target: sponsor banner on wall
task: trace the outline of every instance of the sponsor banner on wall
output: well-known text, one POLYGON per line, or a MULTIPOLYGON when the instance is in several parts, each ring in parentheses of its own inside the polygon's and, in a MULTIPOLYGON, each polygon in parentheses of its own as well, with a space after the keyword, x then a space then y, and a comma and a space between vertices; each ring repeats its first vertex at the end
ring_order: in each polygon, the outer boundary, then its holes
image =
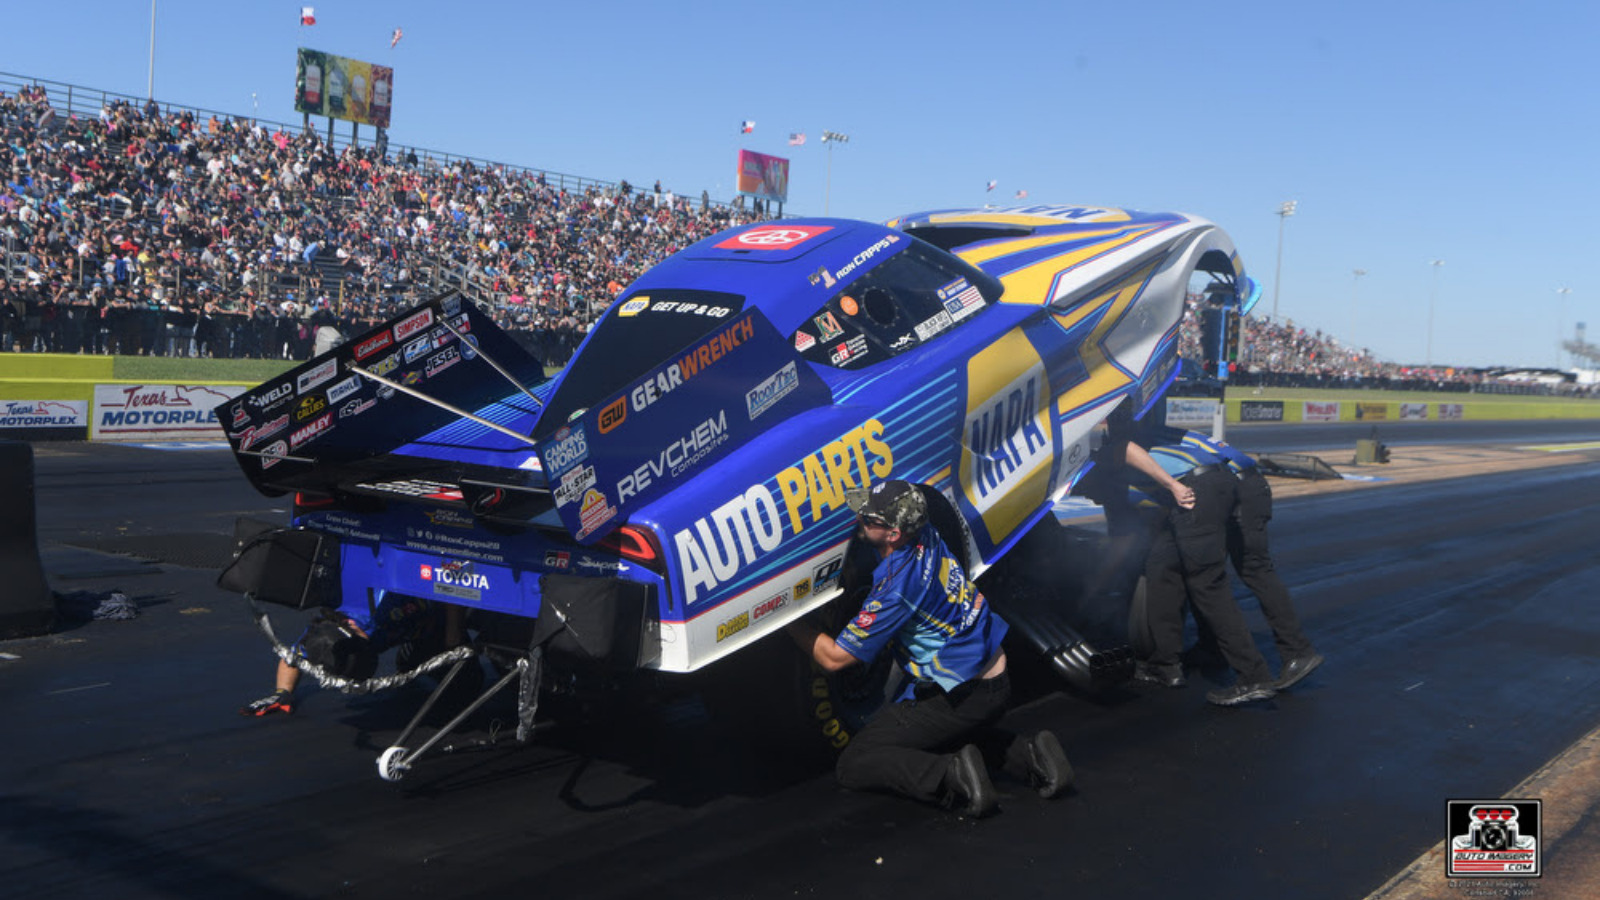
POLYGON ((1388 404, 1363 402, 1356 404, 1355 417, 1359 420, 1388 420, 1388 404))
POLYGON ((1174 426, 1211 426, 1214 422, 1214 417, 1220 401, 1214 398, 1170 398, 1166 399, 1166 424, 1174 426))
POLYGON ((155 384, 151 385, 95 385, 90 438, 95 440, 156 439, 222 439, 225 435, 214 411, 216 406, 242 394, 247 389, 237 386, 155 384))
POLYGON ((1284 422, 1284 405, 1282 401, 1265 401, 1243 400, 1240 407, 1240 422, 1284 422))
POLYGON ((1464 408, 1462 403, 1439 403, 1437 406, 1437 417, 1441 420, 1459 420, 1463 419, 1464 408))
POLYGON ((1423 420, 1427 419, 1427 412, 1428 404, 1424 403, 1401 403, 1399 406, 1399 417, 1402 419, 1419 419, 1423 420))
POLYGON ((1327 422, 1338 421, 1340 416, 1340 402, 1319 402, 1307 401, 1303 403, 1302 420, 1309 422, 1327 422))
POLYGON ((0 439, 82 439, 88 434, 88 401, 47 400, 0 400, 0 439))

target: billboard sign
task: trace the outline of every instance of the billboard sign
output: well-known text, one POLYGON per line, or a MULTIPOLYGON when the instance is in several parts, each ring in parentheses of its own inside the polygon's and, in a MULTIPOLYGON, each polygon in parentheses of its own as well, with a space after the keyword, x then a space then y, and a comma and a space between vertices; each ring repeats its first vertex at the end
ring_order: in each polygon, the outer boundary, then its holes
POLYGON ((329 117, 385 128, 389 127, 393 85, 393 68, 299 47, 297 54, 295 108, 298 112, 329 117))
POLYGON ((742 149, 739 154, 737 181, 738 192, 759 196, 778 203, 787 203, 790 160, 742 149))

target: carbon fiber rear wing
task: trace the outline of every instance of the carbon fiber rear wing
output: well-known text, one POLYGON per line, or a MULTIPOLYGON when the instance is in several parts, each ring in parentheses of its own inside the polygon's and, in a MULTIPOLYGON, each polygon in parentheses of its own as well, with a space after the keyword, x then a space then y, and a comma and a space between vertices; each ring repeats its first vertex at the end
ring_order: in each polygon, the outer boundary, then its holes
POLYGON ((299 491, 330 495, 371 494, 466 506, 497 491, 524 494, 533 505, 548 504, 548 491, 529 435, 542 407, 537 386, 545 380, 542 363, 459 294, 449 293, 428 301, 216 408, 241 469, 257 489, 270 496, 299 491))

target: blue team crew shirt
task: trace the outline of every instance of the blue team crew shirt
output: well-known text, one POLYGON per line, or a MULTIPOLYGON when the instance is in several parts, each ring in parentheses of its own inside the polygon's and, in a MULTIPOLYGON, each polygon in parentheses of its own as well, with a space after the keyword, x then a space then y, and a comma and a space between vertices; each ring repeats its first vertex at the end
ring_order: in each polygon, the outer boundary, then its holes
MULTIPOLYGON (((1227 466, 1236 476, 1255 466, 1252 458, 1223 441, 1215 440, 1194 432, 1168 426, 1146 424, 1139 427, 1136 440, 1164 470, 1175 478, 1180 478, 1201 465, 1227 466)), ((1151 480, 1130 468, 1130 500, 1135 506, 1172 505, 1171 496, 1151 480)))
POLYGON ((1188 430, 1183 436, 1184 445, 1192 445, 1203 448, 1226 464, 1237 475, 1242 475, 1256 466, 1256 462, 1253 458, 1222 440, 1217 440, 1188 430))
POLYGON ((946 690, 979 677, 999 649, 1009 626, 988 608, 987 601, 967 577, 959 562, 952 556, 931 524, 926 524, 915 543, 889 554, 874 570, 874 586, 857 617, 836 637, 839 645, 857 659, 869 663, 888 646, 897 664, 914 678, 899 699, 911 698, 917 683, 933 683, 946 690))

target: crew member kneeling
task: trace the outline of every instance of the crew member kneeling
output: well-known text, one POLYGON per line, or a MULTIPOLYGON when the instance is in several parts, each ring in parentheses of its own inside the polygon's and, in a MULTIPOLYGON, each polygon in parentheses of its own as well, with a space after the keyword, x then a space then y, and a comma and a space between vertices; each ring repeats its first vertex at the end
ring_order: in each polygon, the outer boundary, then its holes
POLYGON ((1071 786, 1074 775, 1057 738, 1047 730, 1026 739, 996 727, 1008 704, 1011 688, 1002 642, 1008 625, 994 614, 928 520, 926 502, 915 486, 904 481, 885 481, 848 498, 858 517, 861 538, 878 550, 881 559, 873 574, 873 587, 856 618, 835 639, 804 619, 789 626, 790 635, 824 670, 837 671, 859 663, 871 663, 886 647, 912 679, 898 700, 876 713, 841 752, 835 772, 845 788, 887 790, 918 800, 957 808, 964 816, 981 817, 995 812, 999 803, 984 759, 1003 761, 1004 771, 1033 785, 1043 797, 1052 798, 1071 786), (955 752, 940 752, 965 741, 955 752))

